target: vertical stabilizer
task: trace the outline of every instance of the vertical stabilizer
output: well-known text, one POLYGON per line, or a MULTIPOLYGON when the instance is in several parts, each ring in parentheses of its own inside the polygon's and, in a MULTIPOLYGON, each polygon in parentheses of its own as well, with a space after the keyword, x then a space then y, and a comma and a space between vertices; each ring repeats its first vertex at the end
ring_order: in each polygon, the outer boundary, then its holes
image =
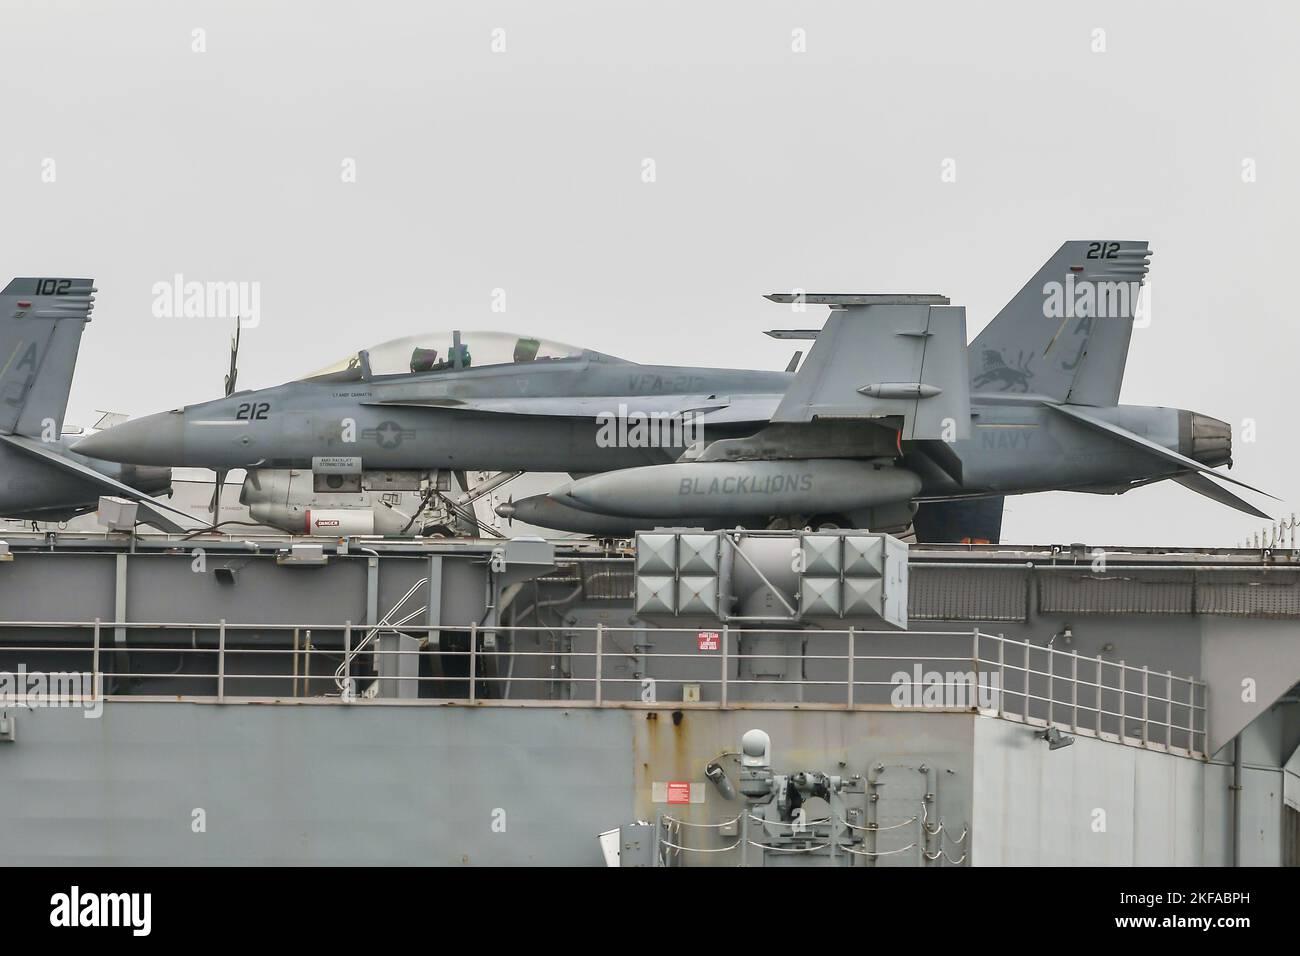
POLYGON ((1150 251, 1146 241, 1067 241, 1058 251, 978 335, 970 347, 971 391, 1036 395, 1054 401, 1083 405, 1108 406, 1117 404, 1142 283, 1148 270, 1150 251))
POLYGON ((14 278, 0 293, 0 433, 42 438, 57 437, 61 430, 81 337, 93 306, 95 290, 91 278, 14 278))

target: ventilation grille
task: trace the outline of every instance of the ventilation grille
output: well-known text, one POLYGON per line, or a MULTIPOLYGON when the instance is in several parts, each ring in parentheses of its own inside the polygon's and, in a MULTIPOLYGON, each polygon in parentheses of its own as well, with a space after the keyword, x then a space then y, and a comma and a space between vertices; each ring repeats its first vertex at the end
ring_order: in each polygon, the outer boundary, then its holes
POLYGON ((1038 608, 1042 614, 1191 614, 1195 606, 1195 587, 1191 572, 1141 576, 1110 574, 1048 572, 1040 575, 1038 608))
POLYGON ((1020 567, 964 569, 934 568, 913 564, 909 570, 909 620, 996 621, 1025 621, 1027 616, 1028 570, 1020 567))

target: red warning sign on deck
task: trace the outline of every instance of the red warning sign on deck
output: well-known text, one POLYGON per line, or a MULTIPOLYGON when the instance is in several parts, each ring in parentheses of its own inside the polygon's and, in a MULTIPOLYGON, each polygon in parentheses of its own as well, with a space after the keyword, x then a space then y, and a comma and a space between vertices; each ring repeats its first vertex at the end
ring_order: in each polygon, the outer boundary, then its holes
POLYGON ((689 781, 669 781, 667 784, 667 803, 672 804, 689 804, 691 800, 691 786, 689 781))
POLYGON ((698 634, 698 651, 716 651, 720 650, 720 633, 716 631, 700 631, 698 634))

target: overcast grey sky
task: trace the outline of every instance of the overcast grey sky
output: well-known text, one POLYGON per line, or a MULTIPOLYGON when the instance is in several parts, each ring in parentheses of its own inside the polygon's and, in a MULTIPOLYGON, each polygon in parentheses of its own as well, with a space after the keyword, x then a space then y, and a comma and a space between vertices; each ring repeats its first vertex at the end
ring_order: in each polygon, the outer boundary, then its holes
MULTIPOLYGON (((760 333, 789 323, 789 314, 759 297, 770 290, 943 292, 966 307, 972 337, 1065 239, 1150 239, 1153 322, 1134 334, 1123 401, 1196 409, 1234 423, 1236 476, 1285 498, 1276 514, 1298 509, 1294 374, 1300 336, 1289 299, 1297 262, 1297 3, 899 3, 773 2, 257 3, 0 1, 0 99, 6 133, 0 156, 0 272, 9 275, 92 275, 101 291, 79 364, 67 420, 89 424, 94 407, 142 414, 219 395, 229 329, 224 321, 154 317, 153 284, 172 279, 260 282, 261 324, 245 333, 240 386, 276 385, 367 344, 423 330, 454 327, 524 330, 641 361, 783 368, 792 349, 760 333), (505 289, 506 314, 491 312, 493 289, 505 289), (1255 420, 1256 442, 1240 442, 1243 419, 1255 420), (956 182, 941 181, 943 160, 955 159, 956 182), (1257 181, 1243 182, 1243 160, 1253 160, 1257 181), (654 160, 656 181, 643 182, 643 160, 654 160)), ((1260 524, 1168 482, 1119 497, 1051 494, 1009 500, 1006 541, 1230 545, 1260 524)))

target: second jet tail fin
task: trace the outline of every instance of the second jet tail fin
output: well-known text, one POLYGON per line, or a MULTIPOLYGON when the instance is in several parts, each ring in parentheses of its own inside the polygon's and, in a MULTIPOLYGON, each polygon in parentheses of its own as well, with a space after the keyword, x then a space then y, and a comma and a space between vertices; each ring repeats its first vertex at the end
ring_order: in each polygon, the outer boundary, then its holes
POLYGON ((0 293, 0 433, 21 435, 48 440, 56 439, 61 431, 81 337, 93 307, 95 289, 90 278, 14 278, 0 293))
POLYGON ((1067 241, 979 334, 970 346, 971 389, 977 392, 1027 393, 1053 401, 1081 405, 1107 406, 1117 404, 1141 287, 1148 270, 1150 253, 1147 241, 1067 241))

